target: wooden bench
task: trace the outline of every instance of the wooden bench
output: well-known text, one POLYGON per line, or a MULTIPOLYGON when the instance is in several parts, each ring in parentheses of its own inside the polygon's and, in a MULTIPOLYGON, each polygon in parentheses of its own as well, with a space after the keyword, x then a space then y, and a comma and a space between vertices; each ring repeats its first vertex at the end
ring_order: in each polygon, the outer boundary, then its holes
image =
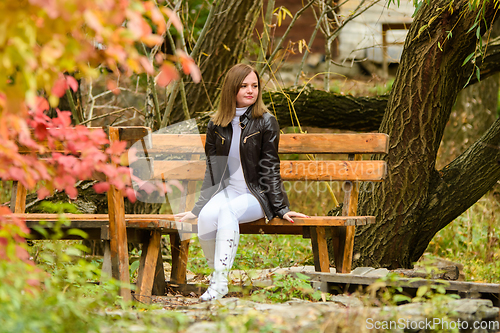
MULTIPOLYGON (((283 181, 336 181, 345 182, 342 187, 346 190, 344 197, 342 216, 313 216, 308 219, 294 218, 294 224, 278 218, 268 221, 264 219, 240 225, 240 233, 245 234, 294 234, 310 237, 316 271, 331 272, 326 239, 327 228, 331 227, 337 273, 347 273, 351 271, 355 226, 375 223, 375 216, 357 216, 357 207, 359 187, 361 181, 380 182, 386 177, 386 162, 379 160, 361 160, 363 154, 386 154, 388 150, 388 135, 376 133, 373 134, 285 134, 280 137, 279 154, 343 154, 348 156, 345 160, 281 160, 281 174, 283 181)), ((184 200, 178 210, 180 212, 192 209, 195 202, 196 183, 203 180, 205 169, 204 149, 205 135, 183 134, 153 134, 148 140, 148 144, 144 146, 144 159, 137 161, 140 171, 147 173, 141 175, 143 179, 147 178, 165 181, 178 180, 182 181, 185 189, 184 200)), ((178 264, 172 269, 171 281, 175 283, 185 283, 189 244, 189 239, 174 244, 179 247, 171 254, 178 264)), ((192 231, 196 232, 196 221, 194 219, 192 231)))
MULTIPOLYGON (((143 243, 143 248, 139 268, 135 294, 138 301, 149 302, 151 294, 163 295, 165 290, 165 280, 160 250, 161 238, 162 234, 170 234, 174 248, 178 248, 175 243, 180 241, 179 232, 192 232, 192 225, 173 221, 172 215, 144 214, 125 214, 124 205, 124 199, 120 191, 112 186, 108 192, 108 214, 65 214, 65 218, 69 221, 69 225, 60 226, 63 234, 61 239, 82 239, 78 236, 67 232, 69 229, 76 228, 84 230, 88 235, 87 240, 105 240, 105 256, 103 266, 103 272, 107 273, 120 281, 125 285, 130 284, 128 249, 128 242, 143 243)), ((17 217, 23 218, 30 229, 32 239, 46 239, 43 234, 53 232, 56 221, 61 217, 57 214, 31 214, 25 213, 27 190, 22 184, 15 182, 12 190, 11 209, 17 217), (45 229, 46 232, 39 233, 40 228, 45 229)), ((149 136, 149 129, 145 127, 108 127, 110 142, 121 140, 126 141, 131 145, 136 141, 140 141, 149 136)), ((131 294, 128 288, 122 287, 120 293, 125 300, 130 300, 131 294)), ((20 147, 20 153, 31 153, 30 148, 20 147)), ((62 151, 57 149, 51 151, 46 145, 49 152, 62 151)), ((175 259, 174 266, 177 271, 175 259)))

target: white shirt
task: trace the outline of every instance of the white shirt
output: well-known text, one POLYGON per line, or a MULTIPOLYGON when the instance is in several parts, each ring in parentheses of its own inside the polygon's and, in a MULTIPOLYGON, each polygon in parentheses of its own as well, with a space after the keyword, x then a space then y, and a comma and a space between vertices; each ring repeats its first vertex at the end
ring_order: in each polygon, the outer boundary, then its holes
POLYGON ((242 192, 250 192, 246 184, 241 164, 240 155, 240 147, 241 129, 239 125, 240 120, 240 116, 244 114, 249 107, 245 107, 243 108, 236 108, 236 114, 231 123, 233 129, 233 133, 229 152, 228 161, 228 165, 230 176, 229 181, 229 185, 238 190, 242 192))

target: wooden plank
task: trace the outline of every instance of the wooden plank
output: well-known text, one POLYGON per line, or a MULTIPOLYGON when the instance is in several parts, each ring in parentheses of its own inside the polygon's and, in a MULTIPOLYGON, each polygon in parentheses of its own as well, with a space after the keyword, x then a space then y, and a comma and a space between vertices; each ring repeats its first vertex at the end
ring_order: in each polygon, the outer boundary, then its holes
POLYGON ((110 251, 110 244, 109 240, 105 240, 103 241, 104 245, 104 250, 103 263, 101 273, 101 277, 100 282, 101 284, 107 281, 111 278, 112 274, 111 254, 110 251))
MULTIPOLYGON (((403 286, 417 288, 431 284, 444 286, 447 290, 468 293, 491 293, 496 294, 500 293, 500 284, 488 283, 467 282, 463 281, 455 281, 435 279, 407 278, 399 277, 396 281, 386 280, 387 285, 392 286, 403 286)), ((355 284, 368 286, 376 282, 379 278, 379 277, 344 274, 335 274, 319 272, 304 272, 304 274, 310 276, 313 281, 334 283, 347 284, 355 284)))
MULTIPOLYGON (((191 234, 182 235, 182 240, 180 235, 170 234, 170 240, 172 257, 171 280, 174 283, 185 283, 187 274, 187 262, 189 255, 189 247, 191 234), (176 257, 174 260, 174 253, 176 257)), ((182 194, 182 199, 180 202, 178 209, 179 212, 190 211, 194 206, 195 203, 196 181, 183 181, 182 185, 184 190, 182 194)), ((192 160, 200 160, 200 155, 194 153, 191 157, 192 160)))
MULTIPOLYGON (((294 224, 276 217, 267 223, 264 218, 251 222, 245 223, 245 225, 252 226, 294 226, 298 227, 307 226, 330 226, 363 225, 375 223, 375 216, 313 216, 309 218, 294 218, 294 224)), ((175 222, 173 214, 126 214, 125 219, 127 227, 134 228, 146 227, 147 228, 161 228, 168 229, 172 231, 195 232, 196 219, 186 222, 175 222), (144 225, 142 222, 148 222, 144 225)), ((71 222, 70 227, 81 226, 83 229, 87 220, 94 227, 105 225, 108 218, 106 214, 65 214, 71 222)), ((27 223, 33 223, 32 225, 40 225, 39 221, 55 221, 60 217, 55 214, 13 214, 13 216, 25 219, 27 223)))
MULTIPOLYGON (((163 233, 177 231, 188 232, 192 231, 192 224, 185 222, 175 222, 172 214, 125 214, 125 222, 127 228, 144 229, 160 229, 163 233)), ((84 229, 101 227, 108 224, 109 218, 108 214, 63 214, 70 222, 69 226, 64 225, 60 228, 77 228, 84 229)), ((16 218, 21 218, 25 220, 29 228, 37 226, 44 228, 53 228, 54 222, 60 219, 59 214, 13 214, 16 218)))
POLYGON ((388 153, 388 135, 383 133, 371 133, 349 134, 341 133, 343 134, 284 134, 280 136, 280 140, 279 153, 286 153, 318 154, 325 153, 333 154, 336 153, 357 153, 366 154, 379 153, 384 154, 388 153))
POLYGON ((183 269, 183 267, 187 267, 188 253, 189 249, 190 239, 182 240, 180 235, 177 233, 171 233, 170 236, 171 249, 172 259, 172 267, 170 279, 170 283, 179 284, 186 283, 186 269, 183 269))
POLYGON ((253 222, 244 223, 247 225, 262 226, 324 226, 344 226, 348 222, 356 224, 360 221, 363 223, 374 223, 376 217, 368 216, 359 216, 354 217, 344 216, 313 216, 309 218, 299 218, 295 217, 293 224, 286 220, 275 218, 266 223, 264 218, 253 222))
POLYGON ((272 235, 276 234, 293 235, 302 235, 304 227, 300 226, 294 226, 290 225, 290 226, 281 225, 277 226, 269 225, 252 225, 245 223, 240 224, 240 234, 268 234, 272 235))
MULTIPOLYGON (((331 154, 340 153, 355 153, 366 154, 379 153, 384 154, 388 152, 388 134, 379 133, 341 134, 284 134, 280 136, 279 153, 293 153, 316 154, 327 153, 331 154)), ((200 154, 204 153, 205 135, 183 134, 152 134, 152 147, 148 152, 155 153, 161 152, 178 154, 189 153, 196 153, 200 154)))
POLYGON ((19 182, 15 181, 13 184, 10 206, 11 211, 15 213, 25 213, 26 203, 27 190, 24 186, 24 185, 19 182))
MULTIPOLYGON (((285 181, 381 181, 386 177, 387 169, 386 161, 341 161, 337 160, 321 161, 316 161, 296 160, 292 161, 282 160, 280 163, 281 178, 285 181)), ((189 181, 202 180, 205 173, 206 161, 189 161, 171 160, 169 161, 161 160, 153 162, 153 169, 152 178, 160 180, 185 180, 189 181)))
POLYGON ((129 126, 125 127, 115 127, 113 128, 117 128, 119 132, 119 136, 120 140, 125 141, 137 141, 143 139, 147 139, 147 137, 151 135, 151 130, 149 127, 141 126, 129 126))
POLYGON ((140 302, 150 304, 154 280, 155 280, 155 273, 157 266, 157 262, 160 250, 161 240, 161 234, 157 231, 152 231, 150 236, 145 240, 141 257, 138 276, 136 286, 136 293, 135 298, 140 302))
MULTIPOLYGON (((120 294, 125 302, 131 301, 131 296, 130 289, 127 287, 130 283, 128 251, 127 237, 125 221, 124 199, 120 191, 115 186, 111 185, 108 191, 109 232, 110 236, 110 253, 111 253, 113 277, 114 277, 121 282, 120 294)), ((109 132, 110 142, 114 142, 119 140, 119 132, 117 128, 110 127, 109 132)))
MULTIPOLYGON (((160 250, 158 253, 157 265, 156 267, 154 280, 152 292, 153 295, 161 296, 165 295, 166 287, 166 282, 164 269, 163 262, 163 257, 161 251, 161 247, 160 245, 160 250)), ((161 241, 160 244, 161 246, 161 241)))
MULTIPOLYGON (((350 225, 332 230, 332 240, 335 256, 335 261, 337 272, 342 273, 349 273, 351 270, 353 254, 353 250, 355 230, 355 225, 350 225)), ((345 191, 344 195, 343 212, 343 216, 355 216, 357 213, 357 208, 359 188, 359 183, 355 182, 347 182, 343 188, 350 189, 345 191)), ((349 155, 349 160, 361 160, 362 156, 360 155, 351 155, 349 155)))
POLYGON ((325 227, 310 227, 311 242, 312 246, 315 270, 321 272, 330 272, 330 266, 328 252, 328 248, 326 238, 326 231, 325 227))

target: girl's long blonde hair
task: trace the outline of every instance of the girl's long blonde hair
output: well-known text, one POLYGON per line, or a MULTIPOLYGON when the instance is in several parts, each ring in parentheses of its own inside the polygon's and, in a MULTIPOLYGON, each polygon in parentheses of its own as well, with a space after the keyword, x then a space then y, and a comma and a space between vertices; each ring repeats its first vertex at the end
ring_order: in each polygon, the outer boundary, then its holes
POLYGON ((259 74, 252 66, 244 64, 237 64, 230 69, 227 73, 222 88, 221 97, 218 109, 212 118, 213 124, 224 127, 228 126, 235 115, 236 107, 236 97, 245 78, 252 72, 256 74, 258 82, 258 97, 252 108, 252 117, 255 118, 261 117, 264 113, 268 111, 262 100, 262 89, 259 74))

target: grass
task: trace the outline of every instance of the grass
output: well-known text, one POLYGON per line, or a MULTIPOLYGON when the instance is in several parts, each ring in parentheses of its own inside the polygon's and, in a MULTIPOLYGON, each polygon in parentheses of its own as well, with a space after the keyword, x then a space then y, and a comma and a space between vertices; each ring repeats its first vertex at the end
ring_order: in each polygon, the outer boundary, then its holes
POLYGON ((498 192, 490 191, 475 204, 446 227, 437 233, 428 246, 427 252, 464 265, 464 271, 466 279, 472 281, 498 283, 500 279, 500 251, 498 234, 500 230, 500 222, 498 218, 500 214, 500 203, 497 197, 498 192))

